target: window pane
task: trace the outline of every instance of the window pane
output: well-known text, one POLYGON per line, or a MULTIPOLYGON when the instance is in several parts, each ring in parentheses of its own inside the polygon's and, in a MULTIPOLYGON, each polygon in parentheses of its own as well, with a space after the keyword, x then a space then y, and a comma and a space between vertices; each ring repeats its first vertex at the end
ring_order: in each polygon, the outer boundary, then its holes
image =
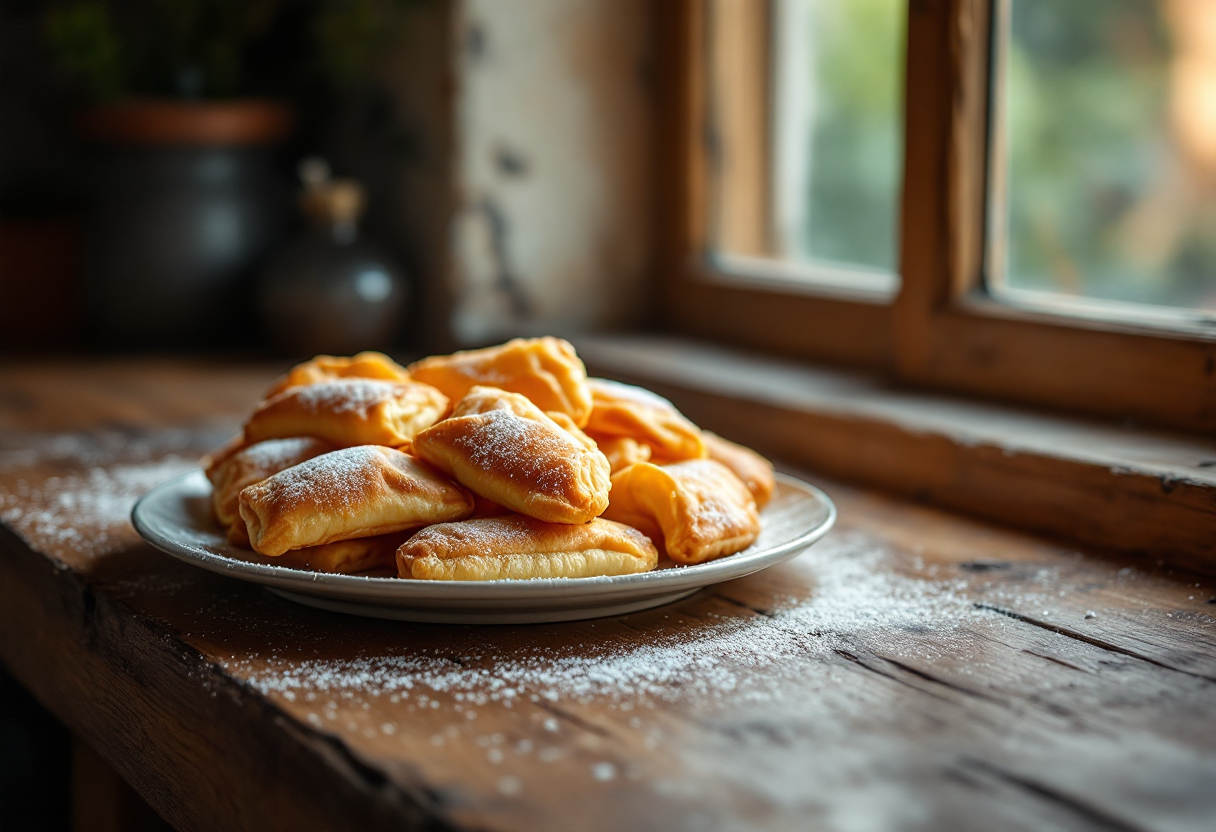
POLYGON ((997 112, 996 157, 1006 165, 993 171, 998 196, 993 219, 1009 230, 1004 240, 994 235, 994 273, 1010 288, 1043 290, 1083 297, 1216 310, 1216 1, 1207 0, 1014 0, 1006 6, 1001 80, 1005 99, 997 112))
POLYGON ((753 270, 762 258, 775 267, 770 273, 786 279, 891 291, 898 262, 898 212, 902 174, 902 110, 906 0, 711 0, 708 35, 710 53, 709 130, 712 165, 710 232, 717 253, 748 257, 753 270))
POLYGON ((780 0, 775 4, 774 183, 776 249, 787 258, 845 263, 894 272, 898 264, 898 211, 903 155, 902 107, 906 0, 780 0))

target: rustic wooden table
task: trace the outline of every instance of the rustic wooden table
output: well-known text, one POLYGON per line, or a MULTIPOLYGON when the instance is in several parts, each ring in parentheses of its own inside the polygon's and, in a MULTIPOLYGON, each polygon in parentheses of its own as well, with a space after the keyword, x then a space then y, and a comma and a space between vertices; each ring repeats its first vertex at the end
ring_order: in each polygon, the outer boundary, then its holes
POLYGON ((1210 580, 1141 561, 1118 561, 826 481, 842 512, 837 531, 798 560, 655 611, 584 623, 506 627, 425 626, 346 617, 297 606, 249 585, 187 567, 143 545, 128 524, 128 511, 141 492, 194 466, 198 454, 227 436, 273 374, 273 369, 184 362, 10 364, 0 375, 0 658, 24 685, 115 766, 167 818, 181 829, 936 829, 1210 829, 1216 808, 1216 589, 1210 580))

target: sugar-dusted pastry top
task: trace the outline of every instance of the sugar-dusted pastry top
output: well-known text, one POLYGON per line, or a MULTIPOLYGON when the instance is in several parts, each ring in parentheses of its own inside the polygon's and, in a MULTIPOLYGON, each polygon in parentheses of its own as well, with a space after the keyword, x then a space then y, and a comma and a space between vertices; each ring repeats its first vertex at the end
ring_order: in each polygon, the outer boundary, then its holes
POLYGON ((246 526, 239 513, 239 494, 245 488, 304 461, 336 449, 332 444, 314 437, 293 437, 263 441, 243 448, 208 470, 207 475, 213 487, 212 503, 215 515, 220 524, 226 528, 229 540, 235 544, 249 546, 249 541, 246 526))
POLYGON ((725 439, 706 430, 702 435, 709 458, 720 462, 730 469, 748 488, 755 500, 758 508, 762 508, 770 501, 776 485, 773 466, 771 462, 752 449, 725 439))
POLYGON ((579 427, 585 425, 591 412, 592 402, 584 365, 568 342, 554 337, 515 339, 496 347, 458 352, 447 356, 434 356, 411 364, 408 369, 413 379, 434 385, 454 401, 463 398, 472 387, 479 385, 496 387, 525 396, 542 411, 557 411, 569 415, 579 427))
POLYGON ((306 435, 319 437, 341 447, 370 444, 398 447, 408 445, 416 433, 439 421, 447 412, 449 403, 447 397, 430 385, 411 381, 395 382, 366 379, 336 379, 303 386, 290 387, 261 403, 247 422, 244 429, 246 442, 251 443, 267 439, 306 435))
POLYGON ((603 517, 638 528, 663 545, 668 556, 679 564, 695 564, 741 551, 754 541, 760 530, 759 516, 752 494, 730 469, 715 460, 701 459, 660 466, 645 462, 636 464, 613 475, 610 504, 603 517))
POLYGON ((239 512, 246 525, 253 549, 263 555, 276 556, 290 550, 361 537, 384 534, 468 517, 473 511, 473 496, 412 456, 391 448, 367 445, 339 450, 310 459, 244 489, 239 496, 239 512))
POLYGON ((434 525, 420 531, 399 548, 396 556, 400 577, 430 580, 486 580, 584 577, 629 574, 652 570, 657 562, 658 552, 650 539, 637 530, 621 524, 601 519, 582 524, 555 524, 517 515, 434 525))
POLYGON ((594 446, 563 429, 524 396, 490 388, 478 387, 470 391, 469 400, 456 404, 453 416, 416 435, 412 446, 415 454, 448 474, 474 492, 520 514, 555 523, 584 523, 601 514, 608 503, 610 470, 607 459, 594 446))
POLYGON ((657 462, 668 462, 705 457, 706 453, 699 428, 687 419, 667 400, 643 388, 604 379, 594 378, 588 382, 593 398, 593 409, 584 430, 600 444, 613 439, 626 438, 649 447, 650 459, 657 462))
POLYGON ((292 386, 303 386, 339 378, 363 378, 396 381, 410 380, 406 369, 382 353, 366 350, 352 357, 340 357, 319 355, 294 367, 276 381, 264 396, 269 398, 292 386))
POLYGON ((775 486, 772 465, 754 451, 698 429, 669 401, 641 387, 586 376, 585 368, 568 341, 546 337, 514 340, 496 347, 427 358, 404 368, 382 353, 366 352, 350 357, 316 356, 280 377, 235 438, 203 459, 216 518, 234 544, 253 548, 279 565, 324 572, 382 574, 386 569, 416 579, 461 580, 617 575, 652 569, 661 550, 678 564, 693 564, 741 551, 759 532, 758 508, 770 500, 775 486))
POLYGON ((585 447, 591 450, 599 450, 598 443, 577 426, 571 417, 564 413, 556 411, 549 411, 544 413, 559 426, 585 447))
POLYGON ((461 399, 456 402, 451 411, 451 417, 473 416, 498 410, 506 410, 523 417, 534 418, 539 410, 534 403, 525 396, 491 386, 478 386, 471 387, 461 399))
MULTIPOLYGON (((538 409, 526 396, 489 386, 475 386, 456 404, 450 415, 454 417, 475 415, 495 410, 508 410, 522 417, 535 419, 538 409)), ((581 444, 590 449, 597 449, 597 443, 578 427, 570 416, 560 411, 546 411, 546 415, 581 444)))

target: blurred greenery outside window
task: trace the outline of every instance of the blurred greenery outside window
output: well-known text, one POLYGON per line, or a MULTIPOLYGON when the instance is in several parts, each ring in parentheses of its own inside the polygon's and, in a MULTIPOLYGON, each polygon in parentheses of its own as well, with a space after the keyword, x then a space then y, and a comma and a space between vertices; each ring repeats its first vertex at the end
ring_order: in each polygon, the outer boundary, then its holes
POLYGON ((829 263, 890 273, 898 271, 899 205, 902 175, 904 56, 906 0, 775 0, 773 7, 773 77, 772 174, 774 256, 811 263, 829 263))
MULTIPOLYGON (((1010 290, 1030 290, 1080 298, 1216 310, 1216 0, 996 0, 989 182, 987 289, 998 298, 1010 290)), ((904 116, 904 77, 907 0, 770 0, 769 257, 780 261, 893 274, 898 271, 904 116)))
POLYGON ((994 172, 989 285, 999 296, 1000 288, 1039 290, 1090 298, 1216 310, 1216 3, 1211 0, 1014 0, 1003 9, 1001 82, 1004 112, 996 115, 993 164, 1006 166, 994 172))

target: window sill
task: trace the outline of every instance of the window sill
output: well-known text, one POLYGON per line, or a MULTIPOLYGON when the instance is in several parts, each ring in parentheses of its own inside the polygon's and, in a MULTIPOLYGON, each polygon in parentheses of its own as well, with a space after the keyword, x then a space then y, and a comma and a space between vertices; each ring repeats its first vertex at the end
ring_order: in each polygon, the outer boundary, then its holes
POLYGON ((1079 543, 1209 571, 1216 570, 1216 441, 1201 436, 1144 430, 899 389, 872 376, 809 366, 677 338, 617 336, 579 339, 576 346, 592 372, 642 384, 667 396, 698 423, 777 458, 834 477, 1079 543))
POLYGON ((717 253, 709 256, 701 279, 727 287, 766 291, 774 293, 826 298, 889 306, 896 298, 900 283, 898 275, 877 270, 826 263, 805 263, 776 259, 717 253))

